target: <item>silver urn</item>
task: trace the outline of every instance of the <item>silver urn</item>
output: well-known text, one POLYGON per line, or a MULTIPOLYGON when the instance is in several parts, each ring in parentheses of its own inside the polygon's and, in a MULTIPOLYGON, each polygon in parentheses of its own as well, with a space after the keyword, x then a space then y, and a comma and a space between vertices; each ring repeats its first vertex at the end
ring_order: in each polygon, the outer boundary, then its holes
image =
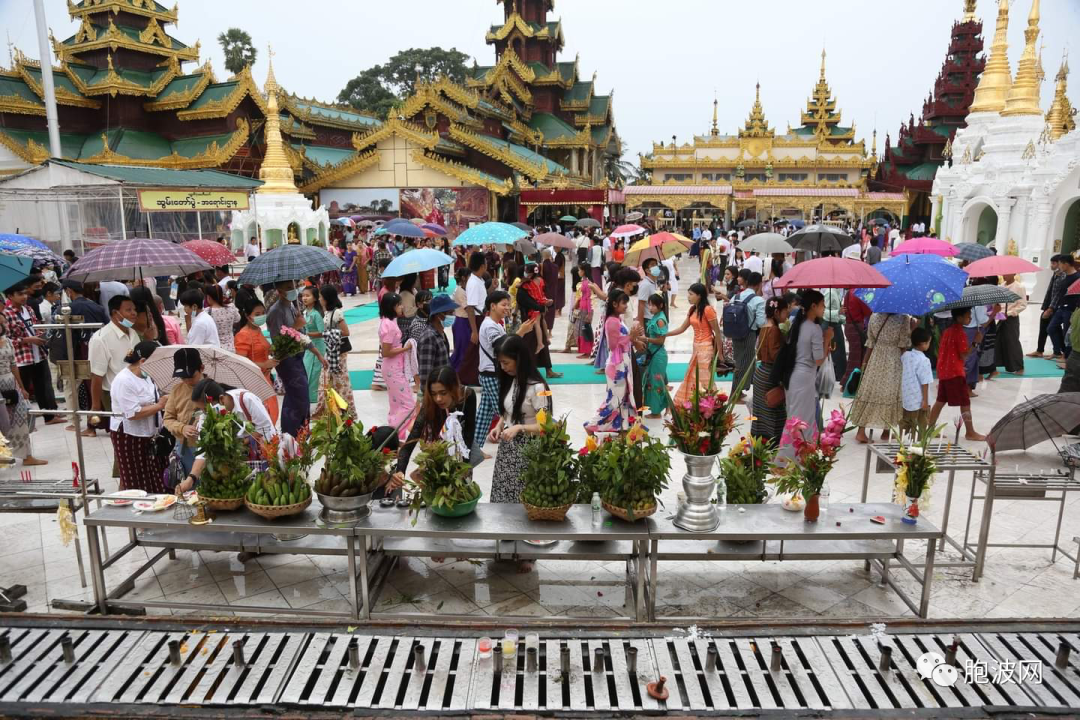
POLYGON ((372 498, 372 493, 349 497, 337 497, 315 492, 324 509, 320 514, 321 518, 328 524, 335 525, 345 525, 357 523, 370 515, 370 505, 372 498))
POLYGON ((717 507, 712 501, 717 486, 713 473, 718 455, 701 456, 684 454, 687 470, 681 481, 686 500, 678 509, 674 523, 677 527, 692 532, 708 532, 713 530, 719 525, 720 517, 717 507))

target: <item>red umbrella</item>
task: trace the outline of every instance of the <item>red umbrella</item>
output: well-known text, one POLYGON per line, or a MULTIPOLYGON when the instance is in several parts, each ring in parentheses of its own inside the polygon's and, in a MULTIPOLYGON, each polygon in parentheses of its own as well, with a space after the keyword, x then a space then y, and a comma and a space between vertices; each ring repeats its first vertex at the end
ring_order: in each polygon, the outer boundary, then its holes
POLYGON ((1066 294, 1080 294, 1080 279, 1071 285, 1067 290, 1066 294))
POLYGON ((892 250, 892 255, 905 254, 932 254, 944 257, 951 257, 956 255, 958 251, 953 244, 936 238, 926 237, 921 237, 905 241, 892 250))
POLYGON ((559 233, 549 232, 533 238, 533 242, 537 244, 542 244, 567 249, 575 249, 576 246, 572 240, 566 236, 559 233))
POLYGON ((797 264, 793 269, 774 281, 773 288, 880 288, 892 286, 891 282, 871 266, 857 260, 832 257, 824 257, 797 264))
POLYGON ((207 240, 193 240, 181 244, 182 247, 192 252, 210 264, 216 267, 227 265, 236 261, 236 256, 226 247, 218 242, 207 240))
POLYGON ((978 260, 969 264, 964 269, 971 277, 980 277, 1010 275, 1042 271, 1040 267, 1031 262, 1015 256, 999 256, 995 255, 978 260))

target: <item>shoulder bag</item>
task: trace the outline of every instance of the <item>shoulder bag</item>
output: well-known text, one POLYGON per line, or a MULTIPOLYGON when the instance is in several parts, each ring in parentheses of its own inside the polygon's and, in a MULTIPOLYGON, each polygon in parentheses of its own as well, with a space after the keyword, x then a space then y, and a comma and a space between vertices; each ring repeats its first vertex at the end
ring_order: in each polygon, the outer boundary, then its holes
MULTIPOLYGON (((156 457, 168 457, 173 451, 176 445, 176 438, 166 426, 162 424, 153 439, 153 450, 156 457)), ((160 399, 158 393, 155 387, 155 403, 160 399)), ((159 419, 160 413, 154 416, 159 419)))
MULTIPOLYGON (((339 342, 339 353, 344 354, 348 353, 352 351, 352 347, 350 338, 346 336, 341 336, 339 342)), ((331 315, 331 325, 336 328, 335 317, 334 312, 331 315)), ((337 313, 337 310, 333 311, 337 313)), ((340 329, 338 329, 339 333, 340 329)))

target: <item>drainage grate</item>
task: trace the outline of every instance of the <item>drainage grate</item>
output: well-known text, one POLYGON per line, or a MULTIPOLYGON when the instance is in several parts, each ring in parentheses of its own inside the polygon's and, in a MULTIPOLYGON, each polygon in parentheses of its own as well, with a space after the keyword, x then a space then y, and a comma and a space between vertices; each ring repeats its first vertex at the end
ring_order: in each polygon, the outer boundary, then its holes
POLYGON ((10 644, 11 661, 0 665, 0 703, 88 703, 98 680, 105 677, 145 632, 65 629, 34 629, 12 628, 0 634, 0 641, 10 644))
POLYGON ((151 632, 146 634, 102 684, 91 702, 105 703, 229 705, 256 705, 273 702, 288 671, 297 648, 305 636, 301 634, 210 632, 206 633, 188 632, 165 633, 151 632))
POLYGON ((1024 682, 1024 688, 1028 690, 1037 702, 1031 703, 1046 707, 1080 707, 1080 661, 1075 654, 1080 651, 1080 635, 1073 633, 985 633, 978 636, 994 659, 1001 664, 1009 663, 1016 673, 1021 673, 1020 664, 1033 661, 1041 667, 1041 682, 1024 682))

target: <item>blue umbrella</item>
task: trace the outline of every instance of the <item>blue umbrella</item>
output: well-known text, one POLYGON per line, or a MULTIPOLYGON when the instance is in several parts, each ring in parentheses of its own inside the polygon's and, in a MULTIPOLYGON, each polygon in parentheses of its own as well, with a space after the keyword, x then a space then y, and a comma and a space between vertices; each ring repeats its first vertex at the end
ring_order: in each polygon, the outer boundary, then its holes
POLYGON ((0 291, 6 290, 29 276, 33 262, 31 258, 8 254, 0 255, 0 291))
POLYGON ((860 289, 855 291, 855 295, 865 302, 874 312, 899 313, 920 316, 929 313, 934 306, 960 299, 968 278, 965 272, 940 256, 903 254, 873 266, 893 283, 890 287, 877 289, 860 289))
POLYGON ((391 262, 381 274, 385 277, 398 277, 430 270, 453 263, 453 258, 440 251, 424 248, 406 251, 391 262))
POLYGON ((18 234, 0 233, 0 250, 14 251, 22 247, 32 246, 48 250, 48 246, 40 241, 30 237, 18 234))
POLYGON ((413 223, 409 220, 402 218, 395 218, 384 223, 383 227, 389 228, 394 226, 401 225, 415 226, 415 223, 413 223))
POLYGON ((491 244, 511 245, 518 240, 528 238, 528 233, 510 224, 498 222, 488 222, 469 228, 460 234, 453 242, 453 246, 475 246, 491 244))
POLYGON ((422 229, 411 223, 400 223, 402 224, 385 225, 376 232, 377 235, 393 235, 412 238, 423 238, 427 237, 425 233, 422 229))

